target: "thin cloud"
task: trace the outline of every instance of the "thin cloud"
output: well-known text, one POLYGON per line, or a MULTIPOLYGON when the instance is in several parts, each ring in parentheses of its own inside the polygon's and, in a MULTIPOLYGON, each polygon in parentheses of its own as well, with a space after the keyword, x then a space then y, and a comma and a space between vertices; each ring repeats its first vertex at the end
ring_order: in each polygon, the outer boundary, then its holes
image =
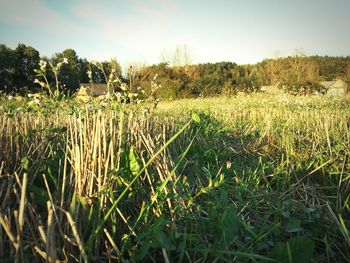
POLYGON ((95 1, 82 1, 75 5, 72 10, 73 14, 93 26, 96 34, 103 41, 109 41, 118 45, 125 49, 133 50, 135 54, 143 56, 147 54, 158 55, 164 47, 172 44, 174 40, 169 33, 170 29, 167 25, 170 19, 174 18, 173 10, 178 9, 178 5, 170 4, 175 2, 166 0, 153 0, 151 5, 147 2, 141 3, 133 1, 115 3, 108 6, 95 1), (129 12, 121 13, 119 9, 125 7, 126 4, 129 12))
POLYGON ((81 33, 85 32, 84 28, 69 20, 67 18, 60 15, 53 10, 48 7, 44 2, 37 0, 28 0, 24 1, 18 0, 0 0, 0 4, 2 8, 0 10, 0 20, 6 23, 18 25, 35 29, 43 31, 47 33, 63 34, 67 34, 68 32, 81 33))

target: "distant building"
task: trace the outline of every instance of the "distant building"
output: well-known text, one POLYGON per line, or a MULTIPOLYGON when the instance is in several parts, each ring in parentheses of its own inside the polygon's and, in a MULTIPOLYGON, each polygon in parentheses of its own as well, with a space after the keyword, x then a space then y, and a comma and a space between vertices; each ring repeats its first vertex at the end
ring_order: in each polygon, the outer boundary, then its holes
POLYGON ((106 84, 98 84, 82 83, 80 86, 80 88, 76 94, 76 96, 77 98, 82 100, 85 101, 89 100, 89 98, 94 98, 101 99, 105 98, 108 92, 106 84))
POLYGON ((320 82, 320 85, 324 87, 326 90, 327 91, 326 94, 330 95, 341 96, 345 95, 349 93, 349 88, 348 84, 344 81, 340 79, 332 81, 326 81, 320 82))

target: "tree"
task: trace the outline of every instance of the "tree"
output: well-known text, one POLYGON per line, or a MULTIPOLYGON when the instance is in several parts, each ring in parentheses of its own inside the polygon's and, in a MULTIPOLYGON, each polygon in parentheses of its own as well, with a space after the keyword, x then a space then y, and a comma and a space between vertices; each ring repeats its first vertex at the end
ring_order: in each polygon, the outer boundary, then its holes
POLYGON ((87 73, 89 69, 89 63, 87 59, 83 58, 78 58, 77 68, 78 72, 79 83, 89 83, 89 78, 87 73))
POLYGON ((346 69, 346 73, 345 78, 348 80, 346 81, 350 81, 350 62, 349 62, 346 69))
POLYGON ((313 82, 318 81, 319 74, 319 70, 317 64, 313 62, 310 58, 306 57, 304 51, 302 50, 295 50, 296 54, 292 57, 289 59, 290 73, 289 79, 291 79, 299 83, 302 82, 311 81, 313 82))
POLYGON ((13 91, 14 85, 14 81, 13 77, 14 71, 14 63, 15 59, 14 58, 14 54, 13 50, 9 48, 6 45, 2 44, 0 46, 0 90, 7 93, 13 91))
POLYGON ((266 61, 266 70, 268 77, 269 75, 270 84, 273 85, 278 86, 283 82, 283 78, 285 77, 287 63, 286 63, 285 59, 281 58, 278 58, 274 59, 270 59, 266 61))
POLYGON ((39 52, 32 47, 23 44, 19 44, 14 51, 15 66, 14 77, 14 82, 17 91, 24 88, 31 89, 34 87, 34 80, 35 78, 34 69, 37 68, 40 60, 40 56, 39 52))
POLYGON ((60 89, 65 92, 71 94, 76 91, 79 87, 79 83, 80 73, 78 65, 79 65, 79 59, 77 53, 72 49, 67 49, 60 53, 57 53, 52 57, 51 62, 55 65, 60 62, 65 58, 68 60, 68 64, 61 67, 58 74, 58 78, 61 84, 60 89))
POLYGON ((186 44, 182 45, 178 45, 174 50, 163 50, 161 54, 161 63, 168 63, 172 67, 181 67, 190 65, 192 63, 192 59, 190 53, 190 51, 186 44))

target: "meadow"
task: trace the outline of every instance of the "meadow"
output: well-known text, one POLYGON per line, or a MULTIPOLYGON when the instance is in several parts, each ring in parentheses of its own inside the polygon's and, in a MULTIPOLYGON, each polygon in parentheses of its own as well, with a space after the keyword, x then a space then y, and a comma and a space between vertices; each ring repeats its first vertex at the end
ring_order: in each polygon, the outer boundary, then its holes
POLYGON ((189 99, 159 102, 156 108, 149 104, 126 103, 121 100, 106 102, 91 101, 83 103, 72 100, 54 100, 48 97, 0 97, 0 262, 61 262, 330 262, 350 262, 350 246, 350 99, 325 96, 293 96, 284 94, 274 95, 253 93, 224 97, 189 99))

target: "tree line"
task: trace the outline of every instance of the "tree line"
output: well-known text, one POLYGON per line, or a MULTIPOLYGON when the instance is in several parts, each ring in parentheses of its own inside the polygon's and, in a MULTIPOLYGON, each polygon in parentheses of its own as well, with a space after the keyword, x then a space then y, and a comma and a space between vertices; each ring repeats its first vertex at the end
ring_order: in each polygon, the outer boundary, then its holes
MULTIPOLYGON (((56 64, 64 58, 70 62, 59 69, 60 90, 67 94, 73 94, 79 87, 80 83, 106 83, 106 79, 111 72, 127 83, 132 83, 134 87, 141 86, 147 91, 152 92, 152 83, 156 80, 160 85, 157 91, 158 95, 163 98, 179 98, 201 96, 232 95, 238 92, 251 92, 259 90, 263 85, 273 85, 293 94, 304 94, 322 90, 319 81, 327 81, 339 78, 350 83, 350 56, 344 57, 318 56, 306 56, 301 53, 291 56, 282 58, 266 59, 256 64, 241 65, 231 62, 208 63, 198 64, 190 64, 187 55, 185 63, 174 63, 168 55, 168 60, 155 65, 134 67, 133 74, 123 74, 121 67, 116 59, 101 62, 99 67, 94 66, 94 62, 78 56, 75 50, 69 48, 50 57, 41 57, 39 52, 35 48, 20 43, 14 50, 0 43, 0 91, 7 93, 15 93, 22 94, 40 91, 40 87, 34 82, 35 78, 34 69, 38 68, 39 61, 43 60, 49 63, 56 64)), ((54 76, 48 72, 48 80, 54 82, 54 76)), ((176 56, 176 62, 180 56, 178 50, 176 56)))

